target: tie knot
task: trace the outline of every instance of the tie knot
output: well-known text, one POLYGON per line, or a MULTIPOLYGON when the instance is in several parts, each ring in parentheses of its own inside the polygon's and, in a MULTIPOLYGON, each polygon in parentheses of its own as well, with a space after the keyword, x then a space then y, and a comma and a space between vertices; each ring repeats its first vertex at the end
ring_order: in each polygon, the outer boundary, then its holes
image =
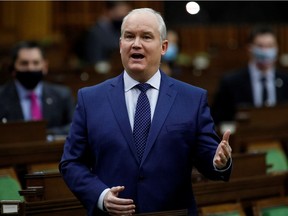
POLYGON ((28 95, 30 99, 36 99, 37 97, 37 96, 34 92, 30 92, 32 93, 28 93, 30 94, 28 95))
POLYGON ((140 91, 145 93, 150 87, 151 89, 151 85, 147 83, 139 83, 141 84, 137 84, 136 86, 140 91))

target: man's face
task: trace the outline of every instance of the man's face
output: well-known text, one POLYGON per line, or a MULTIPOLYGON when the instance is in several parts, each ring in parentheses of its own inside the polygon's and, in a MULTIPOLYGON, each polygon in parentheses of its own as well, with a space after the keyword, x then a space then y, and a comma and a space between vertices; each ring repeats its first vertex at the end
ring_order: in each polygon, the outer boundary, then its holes
POLYGON ((275 48, 277 47, 277 43, 275 38, 272 34, 266 33, 268 34, 264 34, 256 36, 253 42, 253 45, 258 47, 261 48, 265 49, 268 48, 275 48))
POLYGON ((252 59, 260 70, 265 71, 274 66, 275 60, 276 62, 277 52, 277 43, 276 39, 274 35, 269 33, 265 33, 267 34, 263 34, 256 36, 252 44, 250 45, 249 50, 251 54, 252 59))
POLYGON ((43 73, 46 73, 47 71, 47 66, 46 62, 43 57, 40 50, 37 48, 22 48, 24 49, 20 49, 18 53, 18 57, 15 62, 14 67, 16 71, 20 72, 24 72, 30 71, 28 72, 39 71, 43 71, 43 73))
POLYGON ((123 65, 126 71, 135 79, 139 81, 146 81, 152 77, 158 69, 160 65, 161 56, 165 54, 168 44, 167 40, 161 42, 159 29, 159 25, 155 15, 149 12, 145 12, 141 13, 136 13, 129 16, 125 23, 123 23, 123 32, 121 36, 120 43, 120 52, 123 65))

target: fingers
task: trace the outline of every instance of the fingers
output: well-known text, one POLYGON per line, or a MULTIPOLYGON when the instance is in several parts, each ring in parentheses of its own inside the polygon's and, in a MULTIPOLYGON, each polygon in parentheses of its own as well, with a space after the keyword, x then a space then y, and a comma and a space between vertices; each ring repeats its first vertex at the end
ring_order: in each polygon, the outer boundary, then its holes
POLYGON ((223 153, 224 155, 228 160, 231 156, 232 149, 231 146, 229 144, 229 139, 231 132, 232 131, 228 130, 223 134, 223 138, 220 144, 221 150, 223 150, 218 152, 220 153, 221 151, 222 155, 223 153))
POLYGON ((107 193, 104 198, 104 205, 106 209, 109 213, 111 215, 132 215, 134 212, 135 214, 135 206, 132 199, 130 199, 118 198, 119 193, 125 189, 123 186, 119 186, 115 187, 112 187, 107 193))
POLYGON ((227 162, 229 159, 230 158, 228 158, 221 152, 219 152, 217 156, 217 153, 214 158, 214 165, 219 169, 221 169, 226 166, 227 162))
POLYGON ((124 190, 126 188, 123 186, 116 186, 118 187, 113 187, 109 190, 116 196, 118 196, 120 192, 124 190))
POLYGON ((218 146, 214 157, 214 165, 218 168, 220 169, 225 167, 228 161, 231 157, 232 149, 229 144, 229 138, 231 133, 230 130, 227 130, 224 134, 221 142, 218 146))
POLYGON ((226 130, 224 134, 223 135, 222 141, 230 142, 229 141, 229 139, 231 132, 230 130, 226 130))

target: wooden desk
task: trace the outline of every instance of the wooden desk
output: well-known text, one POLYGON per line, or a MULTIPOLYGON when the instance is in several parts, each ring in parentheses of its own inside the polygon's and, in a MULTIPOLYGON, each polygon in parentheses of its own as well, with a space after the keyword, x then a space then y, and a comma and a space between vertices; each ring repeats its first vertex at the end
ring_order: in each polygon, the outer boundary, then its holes
POLYGON ((23 165, 37 163, 56 162, 60 161, 63 150, 64 141, 46 142, 46 121, 36 121, 34 122, 11 122, 3 124, 0 124, 0 167, 23 165))
POLYGON ((56 162, 60 161, 62 155, 63 149, 64 141, 49 142, 45 141, 36 141, 38 142, 15 143, 4 144, 0 144, 0 167, 10 166, 23 165, 31 164, 35 163, 56 162))
POLYGON ((233 167, 231 176, 229 182, 215 181, 211 181, 199 176, 196 178, 192 176, 193 181, 192 185, 197 204, 199 207, 204 206, 218 204, 228 202, 248 202, 248 205, 252 205, 251 201, 257 199, 276 196, 284 196, 286 191, 286 183, 288 179, 288 174, 286 172, 275 174, 266 174, 266 170, 267 168, 265 160, 265 153, 248 153, 246 154, 233 154, 233 167))
POLYGON ((288 141, 288 130, 287 132, 288 124, 288 105, 281 105, 274 107, 270 107, 246 109, 242 109, 238 111, 237 117, 236 128, 236 132, 233 136, 233 143, 232 147, 234 152, 239 152, 245 150, 247 145, 251 142, 260 141, 265 141, 269 140, 273 141, 277 140, 281 142, 282 141, 288 141))
POLYGON ((285 196, 285 185, 287 181, 287 173, 283 173, 275 175, 266 175, 235 179, 232 179, 228 182, 210 182, 196 183, 192 185, 197 204, 199 206, 204 206, 218 204, 228 202, 249 202, 252 206, 252 201, 257 199, 261 199, 266 197, 281 196, 285 196))
POLYGON ((16 122, 0 123, 0 135, 1 133, 0 141, 0 145, 4 144, 19 143, 26 143, 40 141, 45 141, 46 139, 46 122, 44 121, 14 121, 16 122))

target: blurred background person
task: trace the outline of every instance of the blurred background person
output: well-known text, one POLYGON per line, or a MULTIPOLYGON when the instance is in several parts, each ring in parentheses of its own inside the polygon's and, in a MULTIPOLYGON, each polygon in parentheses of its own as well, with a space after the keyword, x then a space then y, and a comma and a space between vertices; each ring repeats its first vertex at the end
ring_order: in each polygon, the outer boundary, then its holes
POLYGON ((178 34, 176 31, 172 30, 168 30, 167 33, 167 39, 169 43, 167 51, 162 57, 161 62, 161 69, 168 75, 173 76, 178 71, 176 68, 176 62, 178 57, 179 51, 179 47, 178 43, 179 39, 178 34))
POLYGON ((103 15, 97 22, 94 26, 92 26, 85 37, 83 58, 88 64, 95 65, 96 72, 102 73, 106 73, 110 70, 111 66, 109 62, 115 53, 116 52, 118 53, 119 48, 120 30, 122 22, 123 17, 126 16, 131 9, 131 6, 127 2, 121 1, 105 1, 106 8, 103 15))
POLYGON ((224 76, 220 82, 219 87, 215 95, 214 102, 212 106, 212 113, 214 120, 218 125, 221 122, 234 121, 236 113, 239 108, 243 108, 260 107, 264 106, 269 107, 288 102, 288 74, 279 71, 276 67, 278 48, 277 38, 273 29, 268 26, 256 26, 251 30, 248 40, 249 44, 248 45, 249 61, 246 67, 232 72, 224 76))
POLYGON ((37 42, 31 41, 25 41, 17 43, 13 48, 11 55, 12 61, 10 69, 13 79, 2 86, 0 90, 0 118, 3 123, 22 120, 27 121, 47 120, 47 132, 50 134, 67 134, 68 132, 74 109, 74 102, 72 94, 69 88, 62 86, 45 82, 43 79, 48 72, 48 63, 45 58, 43 49, 37 42))

